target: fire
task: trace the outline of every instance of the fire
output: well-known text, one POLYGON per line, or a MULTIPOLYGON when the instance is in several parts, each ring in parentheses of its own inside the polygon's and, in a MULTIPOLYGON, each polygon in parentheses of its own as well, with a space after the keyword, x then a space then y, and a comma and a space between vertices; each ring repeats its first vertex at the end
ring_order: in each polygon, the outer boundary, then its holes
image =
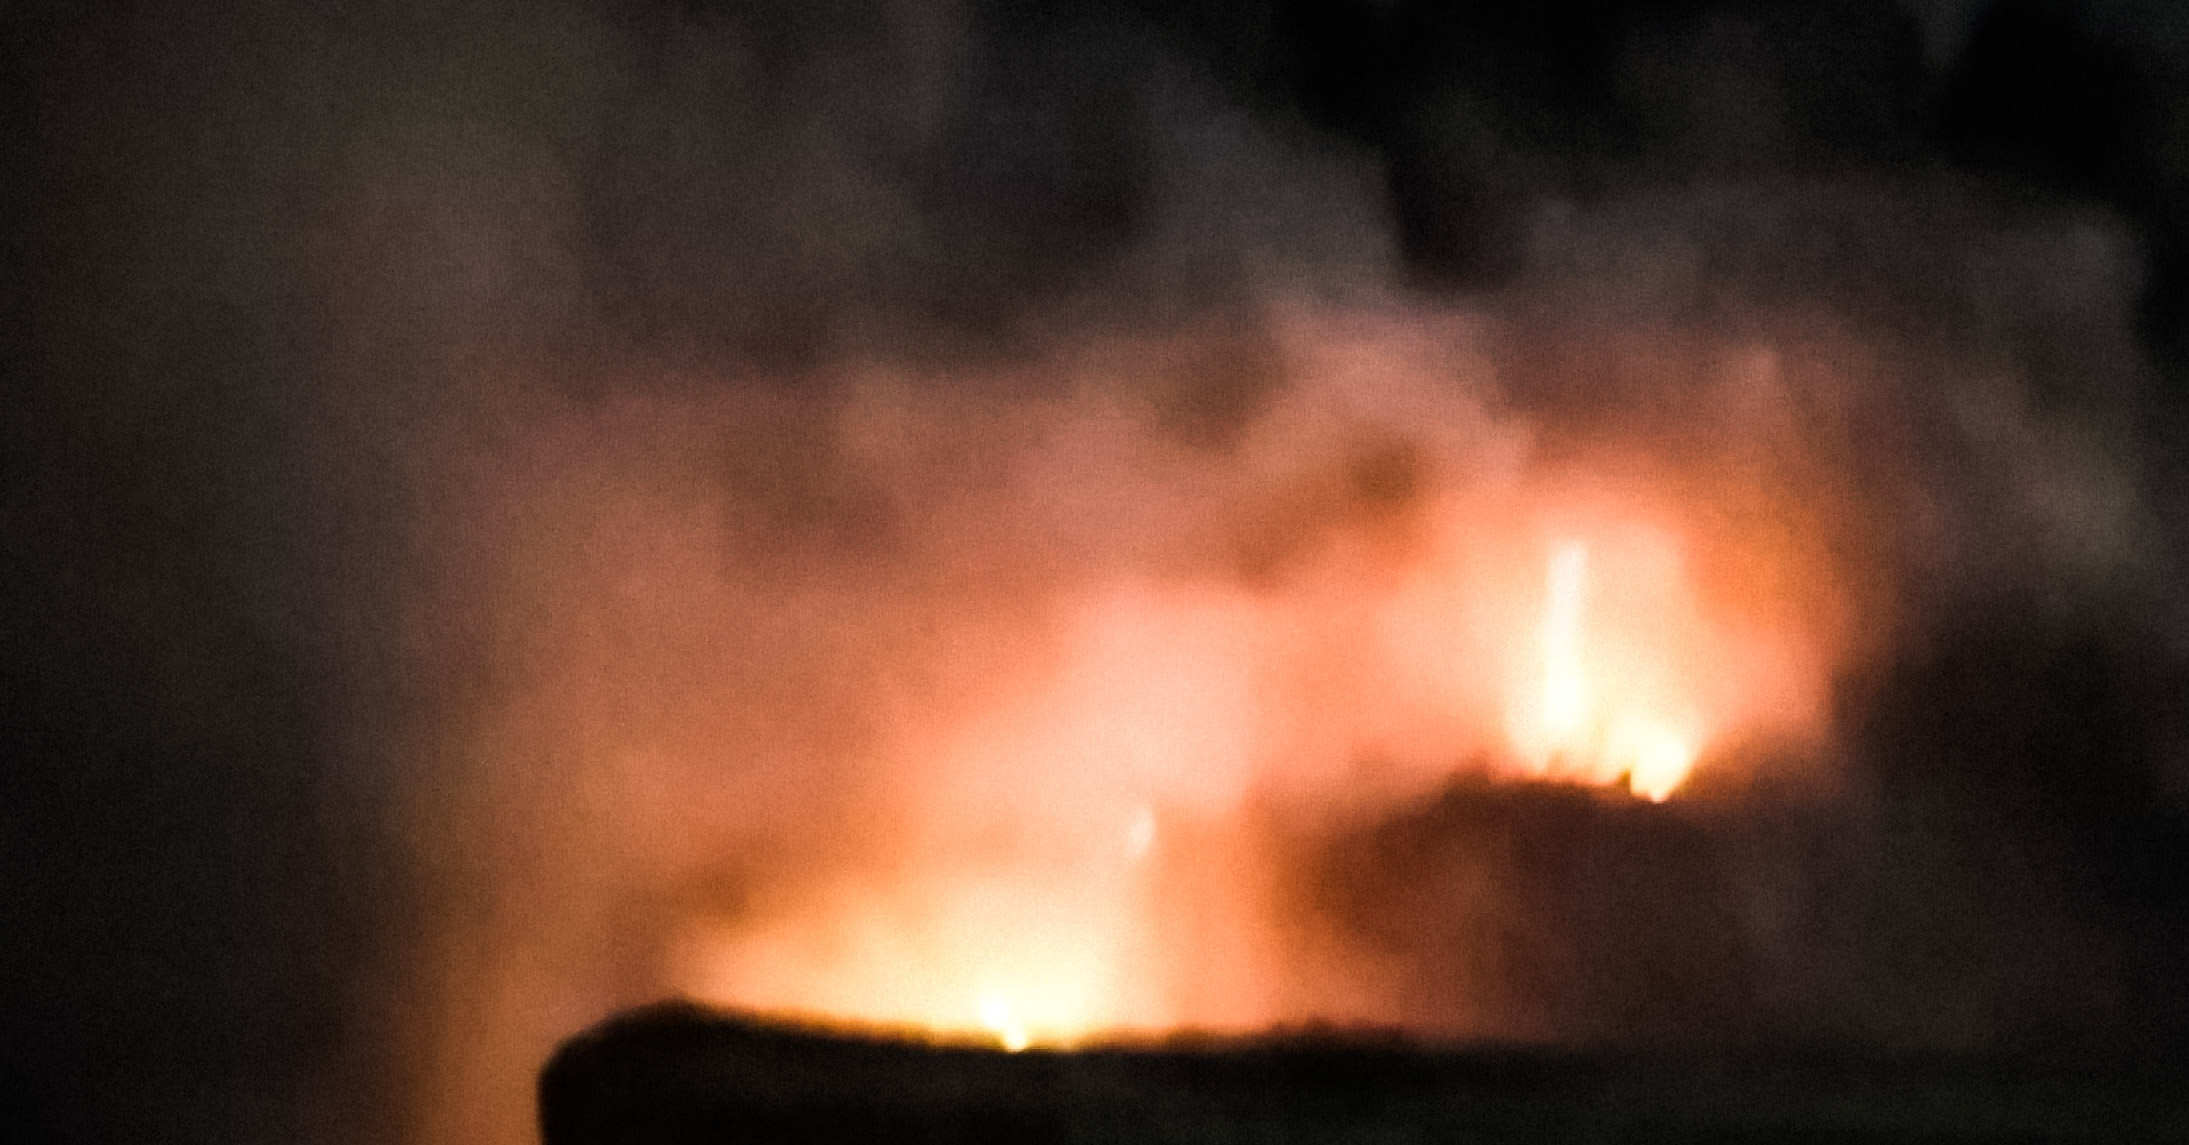
POLYGON ((1035 1045, 1070 1046, 1094 1032, 1159 1025, 1162 1017, 1133 979, 1149 972, 1148 951, 1138 943, 1143 926, 1129 889, 1115 885, 1119 871, 1031 865, 1026 869, 954 870, 931 878, 879 883, 765 925, 701 930, 683 952, 683 976, 695 996, 825 1024, 852 1023, 919 1030, 941 1041, 986 1043, 1014 1052, 1035 1045))
MULTIPOLYGON (((1496 972, 1409 997, 1385 954, 1299 903, 1299 859, 1478 780, 1592 785, 1645 800, 1695 798, 1761 757, 1789 758, 1826 733, 1831 683, 1880 624, 1886 561, 1869 485, 1837 472, 1830 431, 1866 423, 1837 404, 1838 379, 1676 331, 1635 361, 1618 339, 1538 351, 1525 323, 1313 301, 1274 310, 1238 343, 1228 314, 1216 334, 1092 335, 994 364, 840 363, 807 387, 712 376, 672 354, 658 386, 596 403, 592 373, 538 391, 544 406, 434 426, 420 443, 418 575, 403 574, 400 707, 417 710, 418 776, 460 765, 460 788, 423 785, 403 812, 465 893, 444 895, 449 960, 412 1008, 440 1014, 453 1059, 482 1031, 570 1031, 577 1011, 666 993, 815 1022, 911 1027, 935 1037, 1014 1050, 1146 1032, 1354 1022, 1499 1037, 1496 972), (1614 390, 1665 396, 1666 407, 1524 400, 1532 376, 1570 367, 1614 390)), ((521 1079, 532 1063, 516 1051, 464 1060, 521 1079)), ((453 1096, 487 1084, 450 1072, 453 1096)))
POLYGON ((1020 1052, 1032 1044, 1027 1030, 1019 1021, 1009 1000, 999 993, 989 993, 982 996, 979 1003, 979 1015, 982 1026, 995 1034, 998 1044, 1008 1052, 1020 1052))
POLYGON ((1587 683, 1581 662, 1582 625, 1588 554, 1585 544, 1567 541, 1553 550, 1547 576, 1548 588, 1543 630, 1544 681, 1543 702, 1543 729, 1554 749, 1573 750, 1584 735, 1588 709, 1587 683))
MULTIPOLYGON (((1832 555, 1789 481, 1767 482, 1720 456, 1691 462, 1601 442, 1529 454, 1458 389, 1408 383, 1387 349, 1326 357, 1317 341, 1302 383, 1276 394, 1221 455, 1181 450, 1129 403, 1071 404, 969 429, 965 450, 1003 453, 981 482, 937 481, 882 583, 798 597, 856 674, 839 674, 859 731, 824 741, 842 806, 822 810, 710 918, 696 908, 670 938, 663 981, 701 1001, 828 1022, 874 1023, 1008 1051, 1189 1030, 1238 1033, 1296 1021, 1467 1028, 1463 1002, 1425 1019, 1296 895, 1300 852, 1468 781, 1584 785, 1654 803, 1689 796, 1701 771, 1747 767, 1748 747, 1821 735, 1843 619, 1832 555)), ((957 440, 952 418, 899 426, 922 409, 900 395, 850 420, 849 440, 885 461, 909 439, 957 440)))
POLYGON ((1137 809, 1129 821, 1125 833, 1125 851, 1128 857, 1135 860, 1146 858, 1156 841, 1156 821, 1152 808, 1144 806, 1137 809))
POLYGON ((1288 961, 1282 920, 1267 917, 1242 810, 1253 800, 1326 799, 1333 790, 1429 791, 1473 758, 1508 780, 1598 785, 1654 802, 1675 797, 1714 738, 1803 718, 1797 642, 1773 625, 1742 621, 1698 574, 1709 548, 1674 515, 1618 500, 1575 508, 1546 493, 1501 516, 1457 503, 1428 514, 1445 531, 1408 578, 1377 580, 1374 551, 1343 550, 1284 592, 1250 594, 1211 585, 1137 581, 1089 590, 1062 603, 1042 669, 989 683, 973 703, 920 705, 890 746, 890 771, 922 779, 897 815, 904 848, 871 872, 706 933, 684 953, 682 979, 698 996, 750 1008, 892 1024, 1011 1050, 1182 1028, 1242 1030, 1273 1021, 1332 1017, 1393 1021, 1338 994, 1271 985, 1288 961), (1393 763, 1378 779, 1344 770, 1366 751, 1393 763))
POLYGON ((1515 748, 1528 770, 1538 776, 1597 784, 1625 782, 1632 793, 1656 802, 1668 798, 1687 778, 1699 754, 1692 722, 1674 718, 1658 707, 1668 699, 1651 691, 1671 671, 1668 648, 1645 647, 1623 666, 1591 659, 1590 550, 1585 541, 1567 539, 1552 545, 1548 561, 1544 610, 1540 628, 1540 695, 1515 705, 1515 748))

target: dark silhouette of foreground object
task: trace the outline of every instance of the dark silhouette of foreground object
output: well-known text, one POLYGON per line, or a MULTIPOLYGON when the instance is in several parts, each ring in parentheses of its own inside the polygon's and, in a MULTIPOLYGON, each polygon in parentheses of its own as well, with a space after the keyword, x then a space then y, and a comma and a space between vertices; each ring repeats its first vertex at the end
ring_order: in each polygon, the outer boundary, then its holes
POLYGON ((672 1003, 619 1016, 563 1045, 542 1073, 539 1093, 543 1145, 683 1145, 782 1142, 1694 1142, 1885 1142, 2189 1141, 2189 1102, 2179 1069, 2142 1066, 1931 1059, 1887 1061, 1741 1053, 1704 1055, 1425 1050, 1393 1039, 1367 1041, 1317 1035, 1183 1045, 1017 1053, 823 1034, 672 1003))

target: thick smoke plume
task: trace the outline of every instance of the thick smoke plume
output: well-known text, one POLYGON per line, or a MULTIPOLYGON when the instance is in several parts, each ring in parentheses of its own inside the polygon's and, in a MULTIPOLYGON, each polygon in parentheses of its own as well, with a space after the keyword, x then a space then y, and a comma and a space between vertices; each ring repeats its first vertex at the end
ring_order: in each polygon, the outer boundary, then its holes
MULTIPOLYGON (((2158 955, 2181 926, 2179 887, 2136 866, 2179 845, 2182 624, 2146 313, 2162 242, 2128 207, 1859 145, 1893 135, 1923 87, 1921 25, 1887 5, 1844 4, 1819 30, 1770 5, 1654 17, 1604 33, 1627 131, 1540 141, 1496 83, 1492 48, 1452 75, 1396 71, 1389 91, 1284 55, 1285 19, 924 4, 688 6, 563 4, 146 18, 110 38, 125 59, 178 66, 176 110, 142 109, 118 79, 64 110, 153 152, 115 180, 186 238, 113 272, 126 285, 185 278, 268 360, 208 367, 265 382, 283 467, 276 635, 313 667, 317 821, 362 939, 340 982, 347 1058, 319 1072, 306 1131, 469 1143, 528 1139, 532 1075, 555 1041, 619 1007, 677 993, 837 1021, 903 1023, 1016 1040, 1330 1022, 1452 1038, 1543 1042, 1822 1043, 1903 1049, 2122 1047, 2186 1027, 2158 955), (1589 602, 1594 765, 1544 715, 1559 578, 1589 602), (1836 101, 1790 46, 1803 37, 1878 67, 1876 101, 1836 101)), ((1932 55, 2004 33, 1939 10, 1932 55)))

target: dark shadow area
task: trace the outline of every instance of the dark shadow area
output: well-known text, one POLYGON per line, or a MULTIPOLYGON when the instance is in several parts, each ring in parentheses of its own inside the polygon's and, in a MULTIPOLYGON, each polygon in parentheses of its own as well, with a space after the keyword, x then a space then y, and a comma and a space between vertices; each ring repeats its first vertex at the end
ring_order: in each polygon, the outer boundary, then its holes
POLYGON ((1486 1140, 1506 1142, 1917 1142, 2164 1141, 2189 1139, 2189 1104, 2178 1069, 2147 1062, 1835 1057, 1826 1055, 1586 1053, 1446 1048, 1324 1033, 1217 1044, 1010 1053, 801 1032, 678 1004, 621 1015, 563 1045, 540 1079, 543 1145, 654 1145, 858 1141, 959 1142, 1281 1142, 1486 1140))

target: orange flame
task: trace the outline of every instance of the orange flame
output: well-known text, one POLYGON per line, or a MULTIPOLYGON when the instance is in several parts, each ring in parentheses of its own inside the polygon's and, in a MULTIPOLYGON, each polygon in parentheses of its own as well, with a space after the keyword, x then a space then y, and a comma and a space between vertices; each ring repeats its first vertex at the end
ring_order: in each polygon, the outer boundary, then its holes
POLYGON ((1566 539, 1552 546, 1546 579, 1546 600, 1540 630, 1541 685, 1538 698, 1517 701, 1513 715, 1515 750, 1534 775, 1597 784, 1625 782, 1634 794, 1662 802, 1685 781, 1698 756, 1694 720, 1674 718, 1663 706, 1673 700, 1651 685, 1661 683, 1670 665, 1660 659, 1667 650, 1647 647, 1637 659, 1623 665, 1593 661, 1589 611, 1590 551, 1586 542, 1566 539))
POLYGON ((1422 1001, 1400 960, 1301 910, 1291 866, 1308 846, 1403 812, 1466 771, 1504 780, 1598 785, 1649 799, 1697 798, 1778 743, 1823 734, 1830 680, 1885 618, 1867 493, 1773 416, 1794 407, 1754 396, 1749 363, 1714 382, 1715 343, 1689 364, 1699 384, 1648 392, 1703 396, 1675 454, 1647 425, 1531 423, 1500 408, 1493 363, 1467 328, 1413 315, 1300 310, 1269 324, 1284 366, 1238 418, 1184 422, 1200 351, 1165 338, 1068 348, 1023 376, 927 378, 847 366, 840 388, 729 388, 702 399, 662 394, 438 429, 420 446, 432 544, 401 632, 423 714, 401 750, 461 763, 461 785, 421 784, 404 823, 451 882, 415 987, 439 1054, 423 1103, 445 1140, 518 1139, 478 1130, 484 1092, 518 1110, 544 1047, 607 1010, 667 993, 836 1025, 882 1026, 1009 1049, 1184 1028, 1224 1032, 1320 1020, 1524 1038, 1493 974, 1422 1001))
POLYGON ((1359 774, 1352 785, 1430 789, 1472 755, 1511 779, 1619 787, 1651 802, 1673 797, 1715 739, 1814 719, 1799 635, 1708 599, 1689 553, 1701 542, 1628 501, 1582 514, 1543 494, 1503 513, 1444 507, 1450 552, 1415 556, 1417 576, 1394 583, 1376 569, 1389 555, 1337 546, 1319 569, 1276 592, 1139 583, 1090 592, 1065 608, 1060 651, 1032 680, 990 691, 973 709, 909 715, 894 771, 923 776, 909 854, 864 880, 804 897, 770 920, 743 919, 699 935, 683 955, 681 981, 699 996, 744 1006, 900 1024, 1012 1050, 1173 1028, 1240 1029, 1300 1018, 1392 1020, 1358 999, 1284 979, 1283 927, 1267 914, 1244 808, 1297 786, 1305 799, 1324 802, 1363 753, 1397 763, 1396 778, 1359 774), (1501 699, 1481 696, 1481 664, 1508 682, 1501 699), (1540 578, 1506 572, 1532 549, 1540 578), (1216 929, 1231 948, 1188 955, 1216 929))

